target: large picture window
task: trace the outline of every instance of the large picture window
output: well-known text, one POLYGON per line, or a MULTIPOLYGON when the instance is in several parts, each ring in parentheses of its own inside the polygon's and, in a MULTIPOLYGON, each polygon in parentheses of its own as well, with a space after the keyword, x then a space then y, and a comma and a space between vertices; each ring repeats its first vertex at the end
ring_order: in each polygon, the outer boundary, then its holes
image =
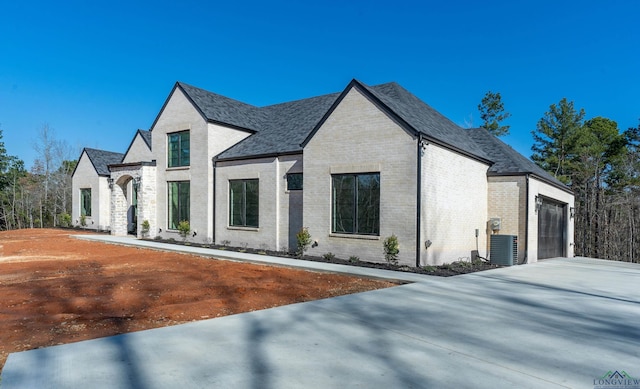
POLYGON ((80 212, 82 216, 89 216, 89 218, 92 214, 91 203, 91 190, 92 189, 89 188, 85 189, 80 189, 80 205, 81 207, 80 212))
POLYGON ((368 173, 366 174, 341 174, 332 176, 332 232, 337 233, 371 235, 379 235, 380 215, 380 173, 368 173))
POLYGON ((229 181, 229 226, 252 227, 259 227, 259 179, 249 179, 247 180, 233 180, 229 181))
POLYGON ((173 167, 190 166, 190 135, 189 131, 185 131, 181 132, 168 134, 168 167, 173 167))
POLYGON ((168 182, 168 189, 169 205, 168 214, 169 212, 168 229, 177 230, 178 226, 181 221, 190 221, 190 181, 182 181, 180 182, 168 182))

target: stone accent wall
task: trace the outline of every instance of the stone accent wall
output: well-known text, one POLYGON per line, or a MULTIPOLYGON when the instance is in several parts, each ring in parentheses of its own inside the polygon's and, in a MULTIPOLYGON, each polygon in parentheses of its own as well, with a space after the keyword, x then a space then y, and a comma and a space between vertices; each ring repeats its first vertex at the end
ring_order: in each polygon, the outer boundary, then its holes
POLYGON ((158 228, 157 224, 156 211, 157 202, 156 195, 156 167, 149 164, 138 164, 134 165, 129 165, 112 167, 111 176, 114 181, 113 187, 111 191, 111 234, 122 236, 127 235, 128 231, 128 211, 132 203, 132 194, 134 181, 138 187, 137 208, 138 206, 137 229, 136 234, 138 238, 143 237, 142 232, 142 222, 147 219, 150 224, 149 237, 154 237, 158 228))

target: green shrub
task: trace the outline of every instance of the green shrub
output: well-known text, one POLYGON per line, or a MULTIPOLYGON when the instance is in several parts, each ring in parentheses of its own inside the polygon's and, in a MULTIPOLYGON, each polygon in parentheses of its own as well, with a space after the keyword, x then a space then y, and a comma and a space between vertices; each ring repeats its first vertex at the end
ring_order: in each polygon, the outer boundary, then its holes
POLYGON ((312 242, 310 234, 307 227, 303 227, 296 235, 297 243, 297 248, 296 255, 301 258, 308 249, 312 242))
POLYGON ((356 263, 360 261, 359 257, 355 256, 350 256, 349 258, 349 262, 356 263))
POLYGON ((80 224, 82 227, 86 227, 87 225, 86 217, 85 215, 81 215, 80 218, 80 224))
POLYGON ((397 265, 398 261, 399 248, 399 244, 397 236, 394 234, 384 240, 383 244, 385 259, 388 263, 393 265, 397 265))
POLYGON ((179 234, 185 241, 191 230, 189 221, 183 220, 185 221, 180 221, 177 228, 179 232, 179 234))
POLYGON ((143 236, 147 236, 150 230, 150 224, 148 220, 144 220, 141 225, 141 232, 143 236))
POLYGON ((329 252, 325 254, 324 253, 323 258, 326 260, 330 261, 335 259, 335 255, 333 253, 329 252))
POLYGON ((72 220, 71 215, 68 214, 68 213, 64 213, 60 215, 59 220, 59 225, 62 227, 70 227, 72 223, 72 220))

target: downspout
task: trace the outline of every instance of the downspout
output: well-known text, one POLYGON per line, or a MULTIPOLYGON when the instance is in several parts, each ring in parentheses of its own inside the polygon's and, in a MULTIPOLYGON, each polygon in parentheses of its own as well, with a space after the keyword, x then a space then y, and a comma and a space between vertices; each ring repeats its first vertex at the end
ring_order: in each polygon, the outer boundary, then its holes
POLYGON ((528 264, 528 252, 529 232, 528 234, 529 228, 529 174, 525 175, 526 181, 526 189, 525 212, 525 226, 524 249, 524 253, 523 264, 528 264))
POLYGON ((218 160, 217 156, 212 158, 213 178, 213 191, 212 196, 213 194, 212 225, 212 243, 215 244, 216 242, 216 205, 217 207, 216 200, 216 169, 218 160))
POLYGON ((417 160, 416 201, 416 267, 420 267, 421 257, 421 213, 422 207, 421 203, 422 187, 422 154, 424 141, 422 136, 420 133, 417 140, 417 155, 416 153, 417 160))

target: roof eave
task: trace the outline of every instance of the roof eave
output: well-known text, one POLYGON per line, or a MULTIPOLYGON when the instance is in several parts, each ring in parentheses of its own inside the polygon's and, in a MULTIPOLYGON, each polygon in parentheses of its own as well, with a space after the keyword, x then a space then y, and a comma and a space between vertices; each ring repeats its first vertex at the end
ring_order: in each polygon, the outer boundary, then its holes
POLYGON ((503 173, 495 172, 487 172, 487 176, 494 177, 522 176, 530 176, 535 178, 543 182, 563 191, 573 195, 575 193, 567 185, 553 181, 536 173, 532 172, 501 172, 503 173))

